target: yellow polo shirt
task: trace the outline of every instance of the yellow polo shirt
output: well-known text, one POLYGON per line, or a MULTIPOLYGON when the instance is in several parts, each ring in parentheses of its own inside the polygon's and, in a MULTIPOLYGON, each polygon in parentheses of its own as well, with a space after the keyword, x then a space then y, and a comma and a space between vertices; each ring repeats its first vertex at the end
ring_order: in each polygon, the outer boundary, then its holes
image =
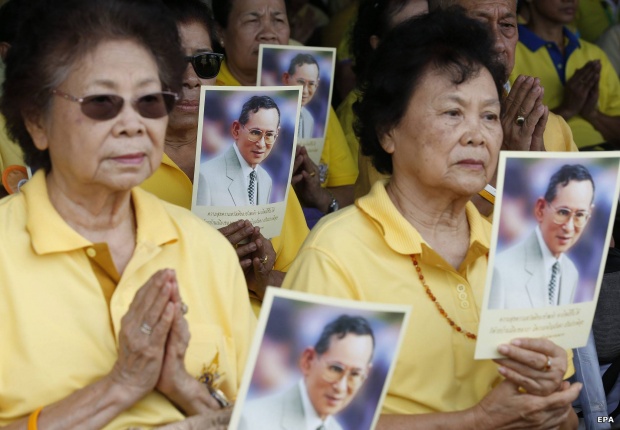
MULTIPOLYGON (((561 79, 556 65, 549 54, 547 44, 521 25, 520 30, 520 40, 517 45, 515 66, 511 75, 512 81, 520 74, 539 77, 545 89, 544 102, 550 109, 554 109, 560 105, 564 97, 564 84, 561 79), (527 45, 521 40, 528 40, 527 45)), ((583 67, 589 60, 600 60, 602 66, 599 84, 599 96, 598 109, 603 113, 610 116, 620 116, 620 80, 613 67, 604 52, 595 45, 580 39, 576 39, 569 31, 564 33, 570 37, 565 39, 567 43, 571 42, 577 46, 568 58, 564 58, 564 64, 559 65, 566 79, 570 79, 578 68, 583 67)), ((579 148, 595 145, 605 142, 604 137, 585 119, 578 114, 567 121, 571 129, 575 142, 579 148)))
POLYGON ((325 218, 313 229, 285 279, 283 287, 312 293, 371 302, 411 304, 413 308, 398 359, 383 407, 383 413, 398 414, 415 414, 463 410, 479 402, 501 379, 495 363, 490 360, 474 360, 475 342, 454 330, 426 294, 410 258, 412 254, 416 255, 427 283, 440 304, 457 324, 473 333, 477 332, 486 276, 492 225, 482 218, 472 203, 467 203, 466 212, 470 228, 470 248, 460 268, 456 270, 437 254, 408 221, 399 213, 387 194, 384 181, 378 181, 372 188, 369 194, 357 200, 355 206, 349 207, 325 218))
MULTIPOLYGON (((323 185, 327 187, 336 187, 350 185, 355 183, 358 173, 358 169, 349 150, 344 132, 333 109, 330 106, 328 123, 325 141, 320 162, 328 167, 327 178, 323 185)), ((224 60, 217 78, 216 85, 221 86, 241 86, 240 82, 233 76, 224 60)))
MULTIPOLYGON (((121 321, 137 291, 159 269, 170 268, 175 269, 182 298, 190 307, 187 315, 191 336, 186 358, 186 369, 195 378, 217 357, 223 378, 222 389, 232 400, 236 397, 255 326, 255 318, 250 308, 243 274, 233 249, 222 235, 186 210, 164 202, 138 188, 132 191, 137 227, 136 249, 126 269, 114 287, 109 304, 92 266, 105 267, 111 257, 104 244, 93 244, 75 231, 62 219, 49 200, 43 171, 39 171, 22 189, 21 193, 0 200, 0 313, 0 426, 24 417, 37 408, 59 401, 79 389, 100 379, 110 372, 117 358, 118 338, 121 321)), ((125 429, 135 426, 147 428, 182 419, 183 415, 161 394, 152 392, 107 425, 106 429, 125 429)))

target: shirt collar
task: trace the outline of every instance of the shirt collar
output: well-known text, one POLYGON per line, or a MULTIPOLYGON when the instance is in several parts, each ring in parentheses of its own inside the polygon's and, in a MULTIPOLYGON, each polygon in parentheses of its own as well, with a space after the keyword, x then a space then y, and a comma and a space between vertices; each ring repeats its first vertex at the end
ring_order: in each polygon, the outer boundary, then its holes
MULTIPOLYGON (((519 23, 518 27, 519 33, 519 41, 531 51, 534 52, 542 47, 547 45, 549 42, 541 38, 524 25, 519 23)), ((580 47, 580 43, 577 36, 565 27, 563 27, 564 38, 567 40, 565 52, 565 56, 567 59, 574 50, 580 47)))
POLYGON ((328 416, 325 421, 321 420, 314 407, 312 404, 307 392, 307 387, 303 378, 299 381, 299 387, 301 395, 301 399, 305 417, 306 427, 307 430, 314 430, 318 428, 323 424, 327 429, 329 421, 333 418, 330 416, 328 416))
POLYGON ((542 235, 542 231, 538 225, 535 230, 537 238, 541 251, 543 259, 543 263, 546 270, 551 270, 552 266, 557 262, 559 262, 561 266, 563 260, 564 254, 560 254, 560 257, 556 259, 549 249, 542 235))
MULTIPOLYGON (((383 235, 388 246, 398 253, 406 255, 421 254, 424 248, 431 249, 428 244, 417 231, 402 215, 394 205, 389 197, 385 188, 387 180, 377 182, 373 185, 369 194, 357 200, 356 205, 372 219, 383 235)), ((473 204, 468 202, 465 209, 470 229, 470 250, 463 263, 468 264, 471 258, 475 259, 481 255, 488 254, 490 246, 490 230, 483 225, 489 221, 484 220, 473 204)))
MULTIPOLYGON (((93 244, 69 226, 56 210, 49 198, 45 174, 41 168, 22 189, 27 207, 27 217, 26 226, 30 234, 33 247, 36 253, 41 254, 64 252, 85 248, 93 244)), ((161 201, 147 192, 136 187, 130 192, 135 211, 137 230, 137 242, 149 246, 154 246, 176 241, 178 236, 171 220, 164 208, 161 201)))
POLYGON ((239 161, 245 179, 246 178, 247 179, 252 171, 255 171, 247 162, 243 157, 240 152, 236 142, 232 145, 239 161))

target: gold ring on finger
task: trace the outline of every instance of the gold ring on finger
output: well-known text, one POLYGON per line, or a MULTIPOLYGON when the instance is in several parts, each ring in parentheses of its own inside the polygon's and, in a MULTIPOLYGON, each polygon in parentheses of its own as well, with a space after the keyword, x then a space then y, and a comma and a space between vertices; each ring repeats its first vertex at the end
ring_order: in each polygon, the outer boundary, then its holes
POLYGON ((268 259, 268 255, 265 255, 260 261, 263 265, 267 263, 268 259))

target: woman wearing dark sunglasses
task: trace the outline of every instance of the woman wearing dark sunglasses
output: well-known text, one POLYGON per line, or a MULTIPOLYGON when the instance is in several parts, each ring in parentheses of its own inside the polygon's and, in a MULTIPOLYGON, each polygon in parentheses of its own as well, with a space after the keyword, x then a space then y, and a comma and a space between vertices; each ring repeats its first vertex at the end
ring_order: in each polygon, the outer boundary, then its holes
POLYGON ((8 429, 123 429, 174 424, 175 428, 225 429, 231 412, 220 409, 236 396, 255 323, 237 256, 223 236, 186 210, 163 202, 137 187, 160 166, 169 113, 184 113, 173 109, 185 67, 175 23, 157 3, 147 0, 40 1, 9 52, 0 108, 10 133, 24 151, 27 163, 37 171, 20 193, 0 201, 0 409, 0 427, 8 429))

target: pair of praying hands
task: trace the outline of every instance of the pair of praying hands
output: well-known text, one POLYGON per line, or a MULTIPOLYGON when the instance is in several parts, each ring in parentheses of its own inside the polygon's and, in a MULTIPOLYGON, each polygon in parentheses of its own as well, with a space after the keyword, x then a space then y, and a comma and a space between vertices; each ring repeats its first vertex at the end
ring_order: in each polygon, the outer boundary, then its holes
POLYGON ((564 87, 564 98, 562 104, 556 109, 556 113, 560 114, 567 120, 574 116, 579 115, 589 121, 592 116, 596 114, 598 110, 599 92, 599 86, 601 70, 601 64, 600 60, 593 60, 588 62, 581 68, 576 70, 572 77, 568 79, 564 87))
POLYGON ((157 271, 137 292, 127 312, 122 318, 119 339, 118 359, 108 377, 113 387, 117 387, 128 407, 132 405, 155 389, 166 397, 187 415, 193 417, 165 428, 184 429, 200 428, 207 429, 226 429, 230 416, 230 410, 222 408, 206 387, 187 372, 184 362, 190 338, 189 327, 185 315, 189 310, 181 298, 175 272, 170 269, 157 271))
POLYGON ((229 240, 235 249, 241 266, 244 272, 248 288, 259 300, 263 299, 265 292, 267 286, 280 286, 284 277, 284 273, 273 269, 275 264, 276 254, 270 240, 266 239, 260 232, 260 228, 253 226, 251 222, 247 220, 240 220, 218 230, 229 240))

